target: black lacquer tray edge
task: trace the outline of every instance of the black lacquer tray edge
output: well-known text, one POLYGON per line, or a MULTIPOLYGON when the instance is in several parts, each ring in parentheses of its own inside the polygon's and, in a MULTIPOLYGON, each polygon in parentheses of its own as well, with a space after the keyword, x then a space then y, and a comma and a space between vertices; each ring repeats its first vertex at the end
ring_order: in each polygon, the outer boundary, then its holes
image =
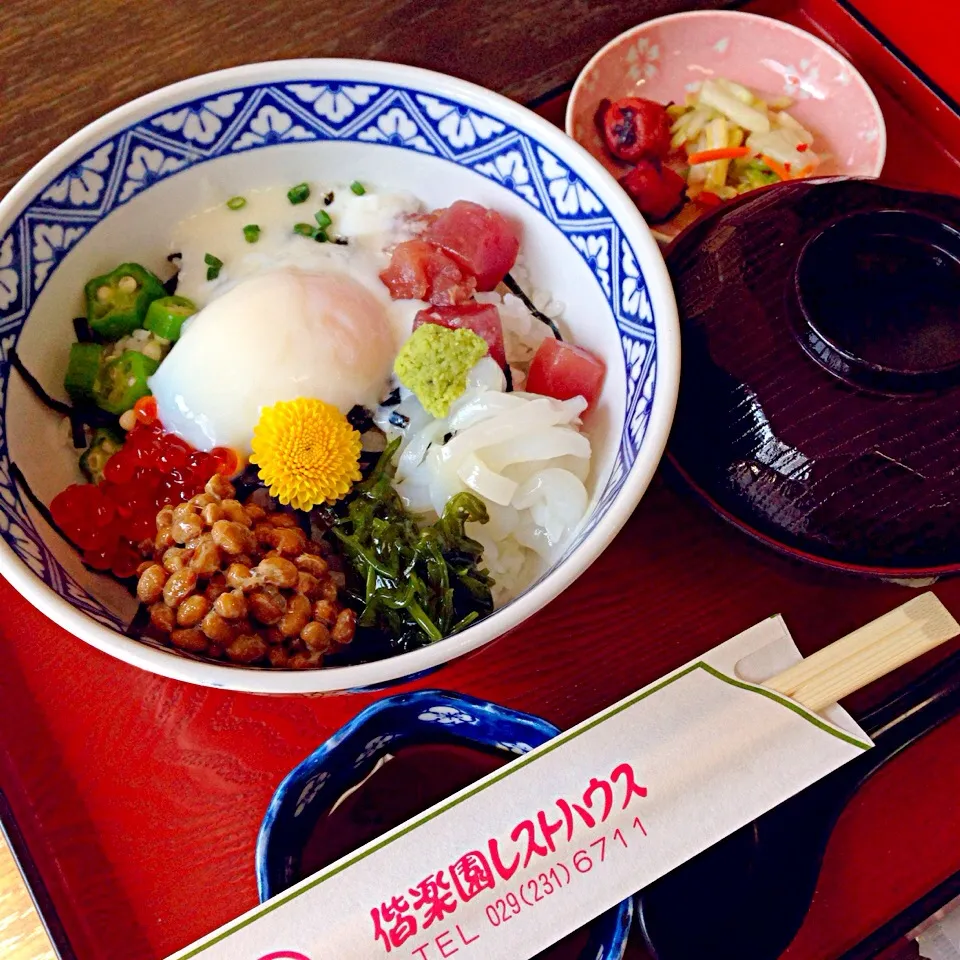
POLYGON ((6 843, 48 937, 56 960, 77 960, 40 873, 31 855, 4 793, 0 788, 0 835, 6 843))

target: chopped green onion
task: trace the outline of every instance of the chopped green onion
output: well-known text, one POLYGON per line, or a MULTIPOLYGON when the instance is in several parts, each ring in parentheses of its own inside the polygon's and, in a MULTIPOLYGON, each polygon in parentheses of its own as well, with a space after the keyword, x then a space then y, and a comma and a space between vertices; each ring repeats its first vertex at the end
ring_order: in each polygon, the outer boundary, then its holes
POLYGON ((243 196, 234 196, 227 201, 226 206, 231 210, 238 210, 244 207, 247 201, 243 196))
POLYGON ((315 227, 308 223, 301 222, 296 224, 293 229, 296 234, 307 237, 313 238, 317 232, 315 227))
POLYGON ((208 267, 206 276, 208 281, 214 280, 218 277, 223 264, 222 260, 207 252, 204 256, 204 261, 208 267))
POLYGON ((325 231, 321 230, 317 230, 313 238, 317 242, 328 242, 328 237, 325 231))
POLYGON ((332 219, 328 213, 324 210, 320 210, 315 214, 315 218, 318 224, 321 229, 328 227, 332 224, 332 219))
POLYGON ((364 195, 366 191, 365 187, 358 181, 354 181, 350 184, 350 188, 353 193, 358 196, 364 195))
POLYGON ((300 204, 305 202, 308 198, 310 194, 310 190, 307 183, 301 183, 290 189, 287 194, 288 199, 291 204, 300 204))
POLYGON ((261 231, 260 225, 254 224, 250 224, 243 227, 243 231, 244 237, 247 243, 255 243, 258 241, 261 231))

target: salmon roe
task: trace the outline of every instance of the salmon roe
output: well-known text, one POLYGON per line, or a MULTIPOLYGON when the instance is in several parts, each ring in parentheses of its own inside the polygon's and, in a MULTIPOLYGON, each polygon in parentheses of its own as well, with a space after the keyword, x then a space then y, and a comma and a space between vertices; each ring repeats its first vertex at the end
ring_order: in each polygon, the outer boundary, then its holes
POLYGON ((156 399, 151 395, 147 395, 137 400, 133 408, 135 417, 138 423, 149 424, 157 420, 157 416, 158 408, 156 399))
POLYGON ((50 506, 51 515, 62 531, 81 552, 84 562, 96 570, 112 573, 120 579, 132 577, 145 557, 152 557, 158 512, 163 506, 183 502, 202 492, 207 481, 216 473, 231 475, 239 465, 236 453, 228 448, 214 448, 209 454, 197 450, 178 437, 164 432, 158 421, 140 415, 122 446, 106 463, 100 484, 72 484, 55 497, 50 506))

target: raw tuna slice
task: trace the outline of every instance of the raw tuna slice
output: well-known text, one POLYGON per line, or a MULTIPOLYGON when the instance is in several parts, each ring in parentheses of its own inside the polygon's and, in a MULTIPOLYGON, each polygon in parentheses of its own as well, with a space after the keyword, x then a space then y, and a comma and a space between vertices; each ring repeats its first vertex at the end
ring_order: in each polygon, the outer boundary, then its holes
POLYGON ((457 262, 435 246, 421 239, 413 239, 399 244, 394 250, 390 265, 380 274, 380 278, 389 289, 393 299, 418 299, 441 305, 459 304, 471 298, 476 287, 475 278, 467 275, 457 262))
POLYGON ((542 341, 531 363, 525 390, 562 400, 582 395, 586 400, 589 409, 596 405, 605 376, 606 368, 603 360, 581 347, 549 337, 542 341))
POLYGON ((444 210, 423 234, 423 239, 437 245, 452 257, 470 274, 476 277, 478 291, 492 291, 516 262, 520 241, 518 229, 498 212, 469 201, 459 200, 444 210))

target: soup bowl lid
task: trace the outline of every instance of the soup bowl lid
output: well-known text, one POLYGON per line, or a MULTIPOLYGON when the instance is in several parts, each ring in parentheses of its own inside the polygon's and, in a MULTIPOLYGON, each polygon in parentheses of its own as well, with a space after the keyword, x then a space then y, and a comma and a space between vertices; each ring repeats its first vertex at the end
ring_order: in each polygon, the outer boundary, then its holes
POLYGON ((960 226, 960 199, 886 186, 864 179, 832 178, 781 185, 749 195, 697 223, 677 241, 666 257, 677 290, 685 365, 669 455, 675 466, 716 511, 752 536, 794 556, 834 568, 883 577, 925 577, 960 571, 960 226))

